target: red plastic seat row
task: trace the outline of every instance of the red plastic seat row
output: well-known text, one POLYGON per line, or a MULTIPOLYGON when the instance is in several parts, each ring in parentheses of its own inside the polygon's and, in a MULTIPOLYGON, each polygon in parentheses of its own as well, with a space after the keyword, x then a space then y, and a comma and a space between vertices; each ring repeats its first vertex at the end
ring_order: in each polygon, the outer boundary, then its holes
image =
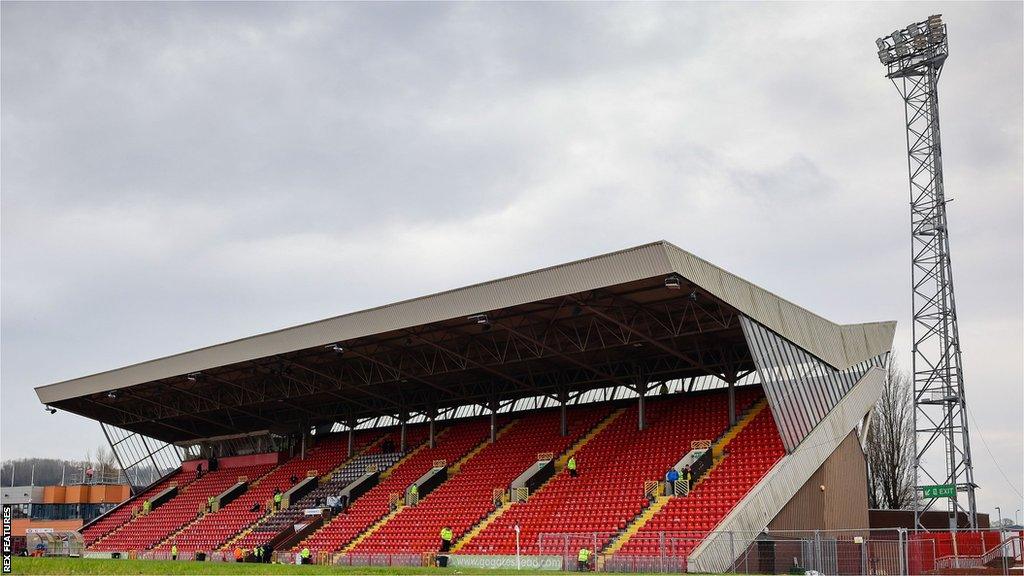
POLYGON ((392 494, 403 494, 407 487, 431 468, 434 460, 446 460, 450 465, 487 439, 490 429, 489 419, 478 418, 469 420, 457 421, 439 434, 434 448, 424 447, 388 471, 388 475, 376 486, 353 502, 348 513, 336 516, 298 546, 308 547, 315 552, 332 552, 338 550, 389 512, 389 499, 392 494))
POLYGON ((495 488, 506 490, 512 481, 537 461, 536 456, 539 452, 561 453, 609 413, 607 405, 570 410, 569 415, 570 433, 564 437, 559 434, 560 412, 553 410, 522 415, 512 427, 494 443, 490 444, 463 465, 462 470, 425 497, 418 505, 406 507, 385 525, 353 549, 353 553, 416 553, 437 550, 439 542, 439 531, 445 525, 451 526, 456 539, 493 510, 493 492, 495 488))
POLYGON ((770 410, 765 409, 746 426, 726 447, 726 456, 695 488, 689 496, 674 498, 654 516, 618 552, 625 555, 657 555, 663 553, 659 543, 660 532, 673 541, 673 555, 686 556, 696 547, 707 533, 713 530, 732 509, 785 453, 770 410))
MULTIPOLYGON (((662 479, 666 470, 690 450, 692 440, 714 440, 728 428, 727 398, 724 391, 653 399, 646 403, 646 429, 639 431, 637 425, 637 409, 634 405, 585 445, 576 455, 580 477, 574 478, 564 472, 552 479, 526 501, 515 504, 466 544, 459 552, 470 554, 510 554, 515 552, 514 525, 519 524, 521 548, 524 553, 560 553, 565 542, 544 541, 543 534, 578 532, 598 533, 598 546, 603 547, 648 505, 643 492, 645 481, 662 479)), ((744 410, 762 397, 759 388, 741 389, 737 390, 737 409, 744 410)))

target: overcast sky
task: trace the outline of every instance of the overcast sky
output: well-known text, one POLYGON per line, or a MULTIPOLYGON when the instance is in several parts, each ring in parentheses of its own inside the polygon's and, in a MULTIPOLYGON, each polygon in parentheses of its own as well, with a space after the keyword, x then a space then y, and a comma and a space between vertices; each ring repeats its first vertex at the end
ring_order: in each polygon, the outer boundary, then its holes
POLYGON ((909 220, 903 105, 875 56, 874 38, 940 11, 949 24, 951 53, 940 84, 944 156, 954 266, 981 509, 1021 509, 1022 463, 1022 188, 1022 4, 371 4, 2 3, 2 457, 79 456, 103 442, 98 424, 71 414, 45 415, 32 387, 253 334, 664 238, 839 323, 898 319, 897 354, 909 363, 909 220))

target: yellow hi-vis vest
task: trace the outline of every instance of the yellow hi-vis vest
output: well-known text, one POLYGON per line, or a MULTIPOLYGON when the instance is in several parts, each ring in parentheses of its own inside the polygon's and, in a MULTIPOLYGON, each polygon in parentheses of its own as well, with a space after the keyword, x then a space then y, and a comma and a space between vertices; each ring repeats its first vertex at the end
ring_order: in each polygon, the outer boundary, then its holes
POLYGON ((304 558, 308 559, 310 556, 310 551, 307 546, 307 548, 303 548, 301 552, 301 557, 304 558))
POLYGON ((276 503, 280 503, 282 502, 283 494, 279 492, 274 495, 274 502, 276 503))
POLYGON ((576 461, 574 457, 572 457, 568 460, 567 467, 570 470, 576 470, 577 466, 576 461))
POLYGON ((590 554, 590 550, 586 548, 581 548, 578 553, 578 561, 585 562, 589 561, 590 554))
POLYGON ((178 554, 178 550, 176 545, 172 545, 171 551, 172 555, 176 556, 178 554))
POLYGON ((447 541, 451 541, 453 537, 453 531, 448 528, 443 528, 441 531, 441 536, 442 540, 447 541))

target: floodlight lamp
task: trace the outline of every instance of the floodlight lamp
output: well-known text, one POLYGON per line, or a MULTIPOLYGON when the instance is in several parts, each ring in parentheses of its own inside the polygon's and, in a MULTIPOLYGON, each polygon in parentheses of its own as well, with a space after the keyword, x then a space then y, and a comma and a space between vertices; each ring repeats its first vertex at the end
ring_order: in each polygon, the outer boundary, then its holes
POLYGON ((883 38, 879 38, 877 39, 876 40, 876 46, 877 46, 879 50, 884 50, 887 48, 885 40, 883 38))
POLYGON ((194 372, 186 375, 187 380, 191 382, 196 382, 201 373, 199 372, 194 372))
POLYGON ((336 343, 336 344, 327 345, 325 348, 336 353, 343 354, 345 350, 344 347, 336 343))
POLYGON ((901 43, 896 45, 895 49, 897 56, 905 56, 909 54, 910 50, 909 46, 905 43, 901 43))
POLYGON ((898 45, 902 43, 905 38, 905 34, 903 30, 896 30, 891 33, 890 38, 893 40, 894 44, 898 45))
POLYGON ((55 414, 57 410, 48 405, 46 405, 43 410, 51 414, 55 414))
POLYGON ((116 399, 117 397, 117 392, 115 391, 110 391, 107 393, 107 397, 110 399, 116 399))
POLYGON ((672 274, 664 278, 664 286, 669 289, 673 290, 677 290, 681 289, 682 285, 682 279, 678 275, 672 274))
POLYGON ((486 313, 471 315, 466 319, 474 322, 478 324, 489 324, 489 319, 486 313))
POLYGON ((883 49, 878 52, 879 61, 883 64, 889 64, 893 59, 892 55, 889 50, 883 49))

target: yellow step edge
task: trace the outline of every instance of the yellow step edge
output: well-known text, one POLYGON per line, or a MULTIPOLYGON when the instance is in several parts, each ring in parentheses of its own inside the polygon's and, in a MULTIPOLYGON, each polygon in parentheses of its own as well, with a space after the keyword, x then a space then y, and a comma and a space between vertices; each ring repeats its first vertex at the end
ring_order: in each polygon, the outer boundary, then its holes
MULTIPOLYGON (((408 460, 421 451, 429 448, 429 440, 427 440, 401 458, 393 465, 386 470, 382 472, 380 476, 381 480, 387 478, 397 469, 408 460)), ((447 433, 448 429, 446 428, 436 435, 434 439, 439 439, 447 433)))
POLYGON ((396 516, 403 510, 404 506, 399 506, 380 519, 375 523, 359 534, 339 551, 341 555, 346 554, 355 548, 364 540, 376 532, 389 521, 396 516))
POLYGON ((457 552, 468 543, 477 535, 498 518, 512 506, 513 502, 506 502, 493 511, 482 521, 475 526, 468 532, 461 537, 452 547, 451 552, 457 552))
MULTIPOLYGON (((130 518, 120 525, 103 535, 91 544, 85 548, 87 550, 111 536, 119 532, 137 519, 143 516, 142 514, 133 514, 130 518)), ((196 482, 194 478, 182 484, 177 482, 171 483, 171 485, 177 485, 179 489, 179 493, 174 498, 180 495, 193 483, 196 482)), ((134 498, 140 501, 142 495, 141 493, 134 498)), ((172 498, 164 503, 169 503, 173 498, 172 498)))
MULTIPOLYGON (((558 465, 559 460, 564 465, 570 454, 575 453, 612 422, 627 410, 623 408, 612 412, 563 452, 561 456, 556 459, 556 472, 536 489, 531 496, 542 490, 553 478, 557 477, 557 473, 560 469, 558 465)), ((456 552, 467 544, 512 506, 513 502, 505 502, 502 506, 495 510, 482 522, 461 537, 454 545, 452 551, 456 552)))
POLYGON ((711 466, 692 484, 689 490, 691 494, 705 479, 709 477, 714 470, 718 467, 720 463, 724 460, 724 456, 716 458, 713 458, 713 462, 711 466))
MULTIPOLYGON (((712 452, 713 462, 711 466, 697 481, 690 490, 691 492, 718 467, 723 459, 724 448, 767 406, 767 400, 762 398, 716 442, 712 445, 712 452)), ((617 552, 662 509, 667 505, 671 498, 667 496, 657 496, 655 502, 647 508, 632 522, 627 526, 626 530, 609 545, 602 554, 604 558, 617 552)))
POLYGON ((648 507, 628 525, 626 529, 612 543, 607 546, 602 554, 604 556, 609 556, 615 553, 622 548, 629 539, 638 532, 659 512, 670 502, 671 497, 665 496, 657 496, 654 502, 648 507))
MULTIPOLYGON (((320 477, 320 482, 325 482, 329 481, 330 477, 341 470, 352 462, 383 442, 387 436, 386 433, 361 449, 354 452, 352 456, 347 458, 340 464, 327 473, 320 477)), ((262 524, 267 520, 274 517, 282 511, 277 511, 263 516, 240 532, 219 546, 218 550, 223 551, 230 550, 233 545, 250 533, 258 526, 262 524)))
POLYGON ((570 447, 562 453, 560 457, 556 459, 555 464, 556 471, 560 471, 564 469, 569 458, 580 450, 595 437, 627 411, 627 408, 619 408, 613 412, 570 447))
MULTIPOLYGON (((454 475, 459 473, 463 465, 482 450, 491 445, 489 437, 449 467, 449 474, 454 475)), ((496 432, 495 437, 496 441, 506 434, 512 428, 520 421, 518 419, 514 419, 496 432)))
POLYGON ((206 516, 206 514, 200 514, 195 518, 190 521, 176 531, 171 534, 157 544, 150 549, 155 549, 173 540, 184 531, 200 520, 206 516))
POLYGON ((354 452, 352 456, 348 458, 340 464, 320 477, 320 482, 327 482, 335 474, 339 472, 356 459, 360 457, 373 448, 381 444, 385 439, 387 435, 383 435, 363 448, 354 452))
MULTIPOLYGON (((429 448, 429 440, 424 442, 401 458, 394 464, 380 474, 380 480, 377 485, 378 486, 396 470, 414 455, 423 450, 429 448)), ((332 524, 333 520, 345 516, 341 515, 333 516, 313 532, 305 537, 299 544, 303 543, 311 539, 332 524)), ((362 541, 362 539, 369 535, 369 530, 375 530, 380 527, 375 524, 356 537, 358 541, 362 541)), ((392 511, 377 523, 381 525, 396 514, 401 510, 401 505, 397 509, 392 511)), ((434 439, 440 439, 450 430, 446 428, 436 435, 434 439)), ((337 553, 334 557, 339 557, 349 549, 347 545, 341 552, 337 553)), ((359 543, 355 539, 353 542, 359 543)))
POLYGON ((712 455, 716 459, 721 457, 726 446, 762 411, 767 407, 767 399, 761 398, 749 411, 746 415, 742 418, 717 441, 712 445, 712 455))
MULTIPOLYGON (((349 553, 363 541, 381 528, 389 521, 400 513, 404 506, 399 506, 377 522, 362 532, 348 544, 340 550, 340 554, 343 555, 349 553)), ((463 464, 469 460, 483 449, 492 444, 488 437, 459 460, 453 465, 448 468, 451 475, 457 474, 463 464)), ((518 420, 512 420, 496 433, 496 440, 502 436, 518 422, 518 420)))

